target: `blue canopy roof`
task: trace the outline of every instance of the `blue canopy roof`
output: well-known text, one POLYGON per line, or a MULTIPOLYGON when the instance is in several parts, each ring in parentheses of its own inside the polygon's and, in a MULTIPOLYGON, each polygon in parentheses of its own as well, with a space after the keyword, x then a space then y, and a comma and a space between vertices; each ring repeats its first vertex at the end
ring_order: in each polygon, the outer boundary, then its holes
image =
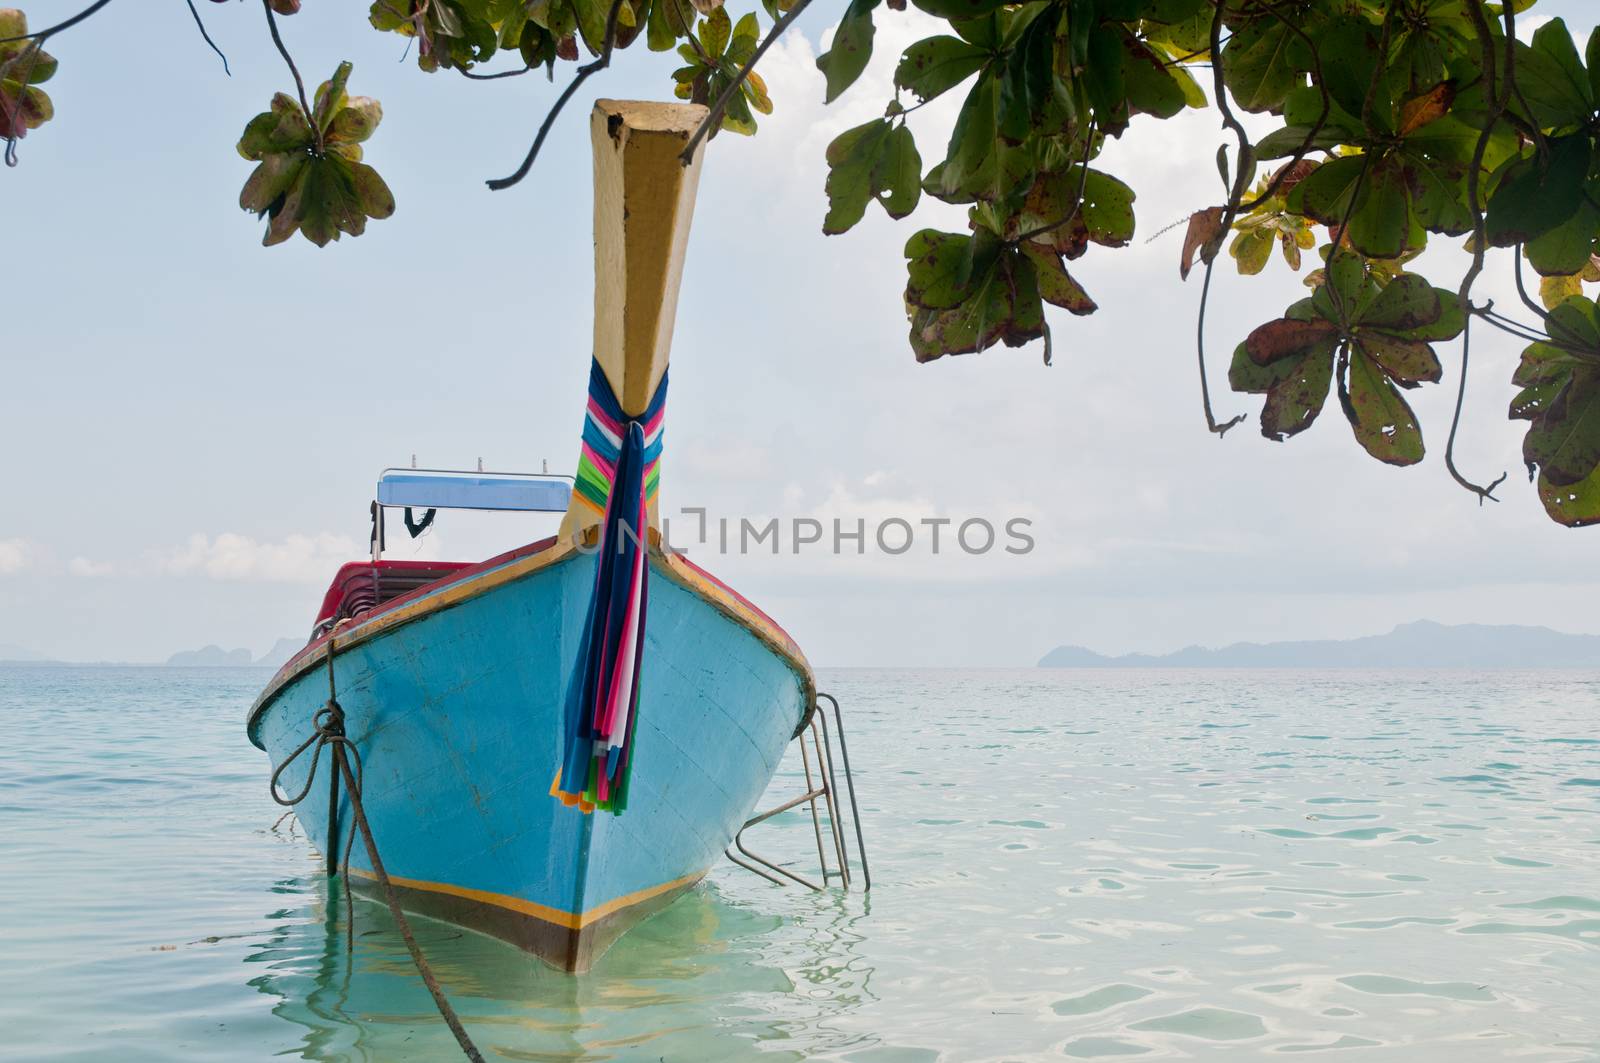
POLYGON ((439 472, 423 470, 385 471, 378 482, 377 501, 384 506, 508 511, 565 512, 572 492, 571 479, 551 476, 509 474, 439 472))

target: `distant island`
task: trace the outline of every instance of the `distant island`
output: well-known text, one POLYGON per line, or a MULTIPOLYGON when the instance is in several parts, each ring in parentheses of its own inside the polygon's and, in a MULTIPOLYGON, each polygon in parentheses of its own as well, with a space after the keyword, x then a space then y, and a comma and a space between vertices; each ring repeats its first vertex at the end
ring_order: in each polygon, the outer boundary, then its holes
POLYGON ((181 651, 170 656, 166 662, 169 667, 265 667, 278 668, 306 644, 304 639, 280 638, 271 649, 259 658, 253 656, 248 649, 225 650, 213 644, 197 650, 181 651))
POLYGON ((1130 654, 1110 657, 1076 646, 1059 646, 1038 661, 1042 668, 1375 668, 1504 669, 1600 669, 1600 636, 1568 634, 1541 627, 1467 624, 1450 626, 1428 620, 1399 625, 1387 634, 1345 640, 1239 643, 1216 649, 1194 646, 1164 655, 1130 654))

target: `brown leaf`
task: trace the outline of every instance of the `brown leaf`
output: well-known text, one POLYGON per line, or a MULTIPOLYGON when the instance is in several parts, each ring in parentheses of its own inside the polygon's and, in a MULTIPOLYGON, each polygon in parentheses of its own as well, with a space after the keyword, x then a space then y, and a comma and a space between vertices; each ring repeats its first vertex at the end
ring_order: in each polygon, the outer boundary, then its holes
POLYGON ((1265 323, 1251 332, 1245 341, 1247 353, 1256 364, 1265 366, 1287 357, 1305 354, 1336 339, 1337 331, 1334 324, 1324 319, 1305 321, 1284 318, 1265 323))
POLYGON ((1180 279, 1186 279, 1193 265, 1196 252, 1200 253, 1201 261, 1208 263, 1214 259, 1220 246, 1223 233, 1224 207, 1216 206, 1195 213, 1190 216, 1183 246, 1180 267, 1180 279))
POLYGON ((1036 273, 1039 292, 1043 299, 1080 316, 1092 313, 1098 308, 1094 301, 1066 269, 1059 255, 1048 249, 1032 243, 1025 243, 1018 248, 1033 265, 1036 273))
POLYGON ((1309 159, 1301 159, 1291 163, 1287 163, 1269 179, 1275 181, 1279 180, 1279 174, 1283 175, 1278 186, 1277 196, 1285 196, 1302 180, 1319 167, 1320 163, 1309 159))
POLYGON ((1454 79, 1447 79, 1420 95, 1403 102, 1400 109, 1398 134, 1403 137, 1444 116, 1448 111, 1456 95, 1456 84, 1454 79))

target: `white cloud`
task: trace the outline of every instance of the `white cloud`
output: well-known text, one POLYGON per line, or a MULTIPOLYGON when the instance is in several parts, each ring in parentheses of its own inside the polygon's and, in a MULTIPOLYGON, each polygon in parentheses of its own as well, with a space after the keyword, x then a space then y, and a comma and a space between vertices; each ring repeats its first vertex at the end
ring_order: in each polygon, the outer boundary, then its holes
POLYGON ((340 564, 365 555, 362 546, 350 537, 324 533, 312 535, 292 534, 277 542, 260 542, 248 536, 228 532, 212 537, 200 533, 192 534, 185 545, 160 558, 160 568, 171 574, 200 574, 215 581, 324 584, 340 564))
POLYGON ((34 552, 28 541, 17 538, 0 539, 0 575, 9 575, 23 571, 32 565, 34 552))
POLYGON ((110 563, 95 561, 85 557, 79 556, 70 559, 67 566, 69 572, 75 576, 85 578, 92 578, 110 575, 115 569, 110 563))

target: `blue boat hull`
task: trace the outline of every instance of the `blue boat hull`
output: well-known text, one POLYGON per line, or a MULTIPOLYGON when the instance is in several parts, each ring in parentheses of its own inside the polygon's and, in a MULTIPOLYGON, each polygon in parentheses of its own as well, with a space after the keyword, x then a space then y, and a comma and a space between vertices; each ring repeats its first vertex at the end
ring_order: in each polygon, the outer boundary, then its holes
MULTIPOLYGON (((332 670, 347 729, 364 765, 363 804, 387 872, 407 908, 502 937, 567 970, 585 970, 627 928, 697 882, 721 854, 768 784, 809 703, 810 678, 804 669, 719 601, 716 585, 686 581, 659 556, 651 559, 650 602, 628 808, 621 814, 584 813, 550 795, 567 741, 565 706, 594 578, 595 557, 572 553, 454 601, 448 587, 409 604, 410 617, 365 634, 359 626, 340 633, 332 670)), ((312 653, 280 675, 251 713, 250 736, 278 768, 311 733, 312 718, 329 696, 325 654, 312 653)), ((341 787, 335 839, 329 837, 328 755, 300 811, 301 825, 321 851, 342 853, 354 821, 341 787)), ((286 767, 279 785, 290 795, 302 789, 313 760, 309 751, 286 767)), ((372 888, 372 870, 358 838, 349 858, 353 884, 372 888)))

